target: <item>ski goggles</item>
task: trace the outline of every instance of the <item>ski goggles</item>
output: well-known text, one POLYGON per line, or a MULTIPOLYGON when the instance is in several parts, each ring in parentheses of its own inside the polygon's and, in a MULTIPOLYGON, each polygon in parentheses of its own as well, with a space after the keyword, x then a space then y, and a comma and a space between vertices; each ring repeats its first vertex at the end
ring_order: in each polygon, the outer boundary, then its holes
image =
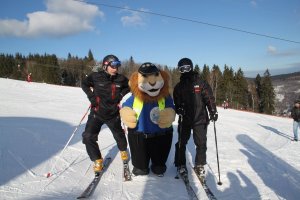
POLYGON ((108 65, 113 68, 115 69, 121 66, 121 62, 119 61, 111 61, 108 65))
POLYGON ((190 72, 192 68, 191 65, 183 65, 179 67, 179 72, 182 73, 190 72))

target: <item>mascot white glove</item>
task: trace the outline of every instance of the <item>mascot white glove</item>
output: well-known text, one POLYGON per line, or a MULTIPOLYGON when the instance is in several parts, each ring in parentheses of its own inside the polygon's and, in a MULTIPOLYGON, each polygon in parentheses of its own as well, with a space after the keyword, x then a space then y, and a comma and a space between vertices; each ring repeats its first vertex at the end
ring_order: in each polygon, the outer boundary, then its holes
POLYGON ((124 108, 120 109, 120 114, 121 118, 125 125, 129 128, 135 128, 137 124, 137 115, 136 113, 132 108, 128 107, 122 107, 124 108))
POLYGON ((165 108, 165 109, 159 112, 158 126, 161 128, 167 128, 171 126, 173 121, 175 120, 175 114, 176 116, 174 109, 170 108, 165 108))

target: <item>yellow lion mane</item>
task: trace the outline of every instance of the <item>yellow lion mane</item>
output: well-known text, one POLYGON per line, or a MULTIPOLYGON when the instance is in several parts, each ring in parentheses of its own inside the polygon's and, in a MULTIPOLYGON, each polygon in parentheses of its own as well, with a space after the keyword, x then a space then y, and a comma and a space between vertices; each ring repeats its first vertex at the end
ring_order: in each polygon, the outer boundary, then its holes
POLYGON ((131 76, 129 80, 130 89, 133 95, 137 97, 142 101, 146 103, 149 102, 157 102, 159 99, 164 98, 170 95, 169 88, 169 83, 170 79, 168 73, 164 71, 160 70, 160 73, 164 81, 164 85, 160 92, 157 96, 152 97, 142 91, 138 88, 138 72, 134 72, 131 76))

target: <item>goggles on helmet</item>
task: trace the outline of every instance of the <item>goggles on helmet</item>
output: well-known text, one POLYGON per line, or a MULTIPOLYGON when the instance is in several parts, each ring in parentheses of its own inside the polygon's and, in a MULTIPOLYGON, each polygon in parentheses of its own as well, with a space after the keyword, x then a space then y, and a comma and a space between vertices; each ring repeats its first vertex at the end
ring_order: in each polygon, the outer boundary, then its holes
POLYGON ((115 69, 121 66, 121 62, 119 61, 111 61, 108 65, 113 68, 115 69))
POLYGON ((191 65, 183 65, 179 67, 179 72, 182 73, 190 72, 192 68, 191 65))

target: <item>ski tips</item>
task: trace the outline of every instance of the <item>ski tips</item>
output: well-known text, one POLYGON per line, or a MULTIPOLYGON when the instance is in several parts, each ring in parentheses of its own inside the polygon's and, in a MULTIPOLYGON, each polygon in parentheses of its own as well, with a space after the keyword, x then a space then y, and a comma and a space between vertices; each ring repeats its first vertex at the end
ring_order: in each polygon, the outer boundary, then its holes
POLYGON ((48 178, 52 176, 52 175, 49 171, 46 175, 46 178, 48 178))

